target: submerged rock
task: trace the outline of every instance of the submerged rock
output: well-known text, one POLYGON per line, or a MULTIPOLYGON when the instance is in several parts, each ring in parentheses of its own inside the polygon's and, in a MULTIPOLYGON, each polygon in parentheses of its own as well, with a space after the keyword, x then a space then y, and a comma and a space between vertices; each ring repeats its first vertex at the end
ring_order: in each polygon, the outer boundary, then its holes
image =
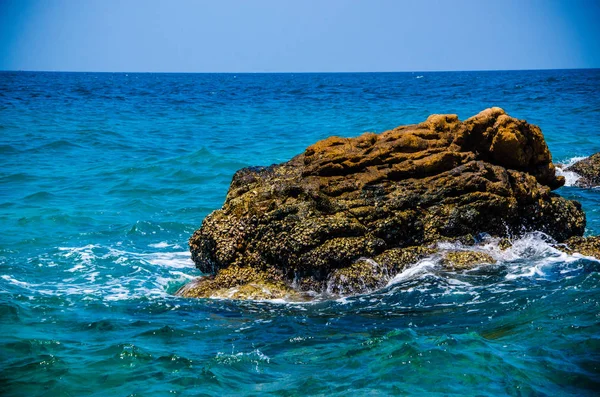
POLYGON ((593 187, 600 186, 600 153, 597 153, 576 163, 566 168, 564 170, 574 172, 581 177, 575 182, 576 186, 588 188, 593 187))
MULTIPOLYGON (((262 282, 275 282, 283 290, 277 296, 298 291, 357 293, 384 286, 389 275, 431 253, 436 242, 452 240, 468 241, 479 232, 501 237, 536 230, 545 232, 560 242, 572 236, 582 236, 585 225, 585 216, 578 202, 565 199, 551 192, 564 184, 564 178, 557 176, 544 137, 538 127, 508 116, 501 108, 490 108, 463 122, 455 115, 432 115, 424 123, 400 127, 378 134, 366 133, 356 138, 332 137, 316 143, 288 162, 268 167, 252 167, 239 170, 234 176, 223 208, 210 214, 189 240, 193 261, 202 272, 216 276, 203 279, 181 294, 189 296, 208 296, 224 289, 221 274, 236 275, 236 286, 256 283, 258 273, 262 282)), ((452 263, 459 268, 462 263, 487 262, 489 258, 456 258, 452 263)))

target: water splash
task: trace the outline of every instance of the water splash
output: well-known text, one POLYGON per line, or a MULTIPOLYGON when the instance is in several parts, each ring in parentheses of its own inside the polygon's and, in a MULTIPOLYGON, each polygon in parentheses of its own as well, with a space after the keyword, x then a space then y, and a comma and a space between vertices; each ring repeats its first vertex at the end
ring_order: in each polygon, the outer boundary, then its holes
POLYGON ((560 164, 556 164, 556 175, 565 177, 565 186, 576 186, 577 182, 581 177, 580 175, 573 171, 566 170, 571 166, 578 162, 583 160, 587 158, 587 156, 577 156, 568 159, 560 164))

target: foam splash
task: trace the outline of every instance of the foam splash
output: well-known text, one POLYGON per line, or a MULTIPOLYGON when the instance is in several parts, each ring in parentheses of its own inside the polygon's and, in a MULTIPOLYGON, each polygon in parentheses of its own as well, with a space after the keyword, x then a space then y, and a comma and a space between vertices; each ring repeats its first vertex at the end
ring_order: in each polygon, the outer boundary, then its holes
POLYGON ((414 265, 407 268, 393 277, 387 284, 388 287, 395 284, 401 283, 401 282, 418 278, 422 278, 425 276, 434 274, 434 270, 439 266, 439 258, 435 258, 434 256, 430 256, 419 261, 414 265))
POLYGON ((564 168, 568 168, 572 166, 576 163, 583 160, 587 159, 590 156, 577 156, 570 158, 563 162, 562 161, 563 167, 564 168))
MULTIPOLYGON (((553 246, 554 242, 550 236, 540 232, 532 232, 512 241, 510 247, 503 249, 500 238, 485 237, 480 244, 473 246, 466 246, 460 243, 454 243, 444 242, 437 245, 439 252, 421 260, 393 277, 387 285, 391 286, 409 280, 428 276, 440 277, 440 272, 444 271, 441 265, 443 254, 450 251, 472 251, 481 252, 489 255, 494 259, 496 268, 502 268, 506 273, 505 280, 512 280, 524 277, 546 277, 549 269, 558 264, 565 266, 572 264, 582 259, 597 260, 596 258, 585 257, 579 254, 568 254, 557 249, 553 246)), ((472 272, 490 266, 485 264, 465 272, 472 272)))
POLYGON ((162 241, 162 242, 150 244, 148 244, 149 247, 162 249, 163 248, 171 248, 178 249, 183 248, 178 244, 170 244, 165 241, 162 241))
POLYGON ((558 163, 556 166, 556 175, 565 177, 565 186, 576 186, 577 182, 581 177, 580 175, 575 172, 566 170, 571 166, 578 162, 587 158, 587 156, 577 156, 566 160, 559 165, 558 163))
POLYGON ((254 372, 260 373, 262 372, 260 366, 265 364, 269 364, 271 359, 257 348, 250 352, 242 352, 234 353, 234 347, 232 347, 232 353, 230 354, 218 352, 214 359, 216 363, 220 364, 229 365, 234 365, 240 363, 248 363, 254 366, 254 372))
POLYGON ((163 267, 177 269, 188 269, 194 266, 193 262, 188 251, 178 251, 176 252, 159 252, 147 254, 138 254, 137 257, 148 262, 150 264, 163 267))
MULTIPOLYGON (((444 242, 436 244, 437 252, 418 261, 396 274, 383 275, 388 282, 383 289, 369 291, 359 295, 347 294, 335 296, 327 293, 315 294, 311 301, 255 300, 259 302, 310 305, 334 298, 337 304, 351 304, 362 299, 371 299, 380 300, 382 295, 392 295, 419 291, 426 294, 432 294, 432 288, 439 288, 443 290, 442 295, 471 295, 476 298, 480 293, 480 288, 486 289, 501 290, 508 283, 514 282, 518 279, 551 279, 555 277, 567 277, 571 273, 582 269, 582 265, 578 261, 585 260, 600 261, 592 257, 586 257, 580 254, 568 254, 555 248, 555 241, 549 236, 540 232, 532 232, 510 241, 510 247, 506 248, 504 239, 482 236, 482 240, 476 245, 465 245, 459 242, 444 242), (492 257, 494 263, 480 265, 469 270, 455 271, 444 266, 443 262, 446 252, 471 251, 484 253, 492 257), (488 281, 491 276, 495 281, 488 281), (373 297, 375 293, 380 297, 373 297)), ((374 266, 380 265, 370 259, 374 266)), ((328 285, 331 292, 332 285, 328 285)))

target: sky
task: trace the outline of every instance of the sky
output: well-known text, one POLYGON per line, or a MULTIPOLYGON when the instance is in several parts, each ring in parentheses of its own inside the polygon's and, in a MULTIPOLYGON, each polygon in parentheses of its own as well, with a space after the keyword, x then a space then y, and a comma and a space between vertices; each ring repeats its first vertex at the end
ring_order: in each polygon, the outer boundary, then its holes
POLYGON ((256 0, 0 0, 0 70, 160 72, 352 72, 550 69, 600 67, 600 0, 256 0))

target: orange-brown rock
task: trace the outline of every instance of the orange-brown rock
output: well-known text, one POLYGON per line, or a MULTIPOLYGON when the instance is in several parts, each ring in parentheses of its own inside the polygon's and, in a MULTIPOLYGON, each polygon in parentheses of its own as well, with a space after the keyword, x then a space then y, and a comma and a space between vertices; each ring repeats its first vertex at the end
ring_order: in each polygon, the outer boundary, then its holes
POLYGON ((559 241, 584 233, 585 217, 578 202, 563 199, 551 191, 564 184, 564 178, 556 176, 549 151, 539 127, 511 117, 500 108, 490 108, 463 122, 455 115, 432 115, 424 123, 400 127, 379 134, 367 133, 355 138, 332 137, 316 143, 288 162, 268 167, 253 167, 239 170, 234 176, 223 208, 210 214, 189 241, 192 257, 201 272, 212 274, 231 266, 249 267, 262 271, 277 272, 279 279, 298 290, 325 290, 331 274, 357 274, 361 272, 339 272, 356 264, 360 258, 375 258, 389 251, 414 246, 428 246, 440 240, 469 238, 480 233, 502 236, 533 230, 543 231, 559 241))

